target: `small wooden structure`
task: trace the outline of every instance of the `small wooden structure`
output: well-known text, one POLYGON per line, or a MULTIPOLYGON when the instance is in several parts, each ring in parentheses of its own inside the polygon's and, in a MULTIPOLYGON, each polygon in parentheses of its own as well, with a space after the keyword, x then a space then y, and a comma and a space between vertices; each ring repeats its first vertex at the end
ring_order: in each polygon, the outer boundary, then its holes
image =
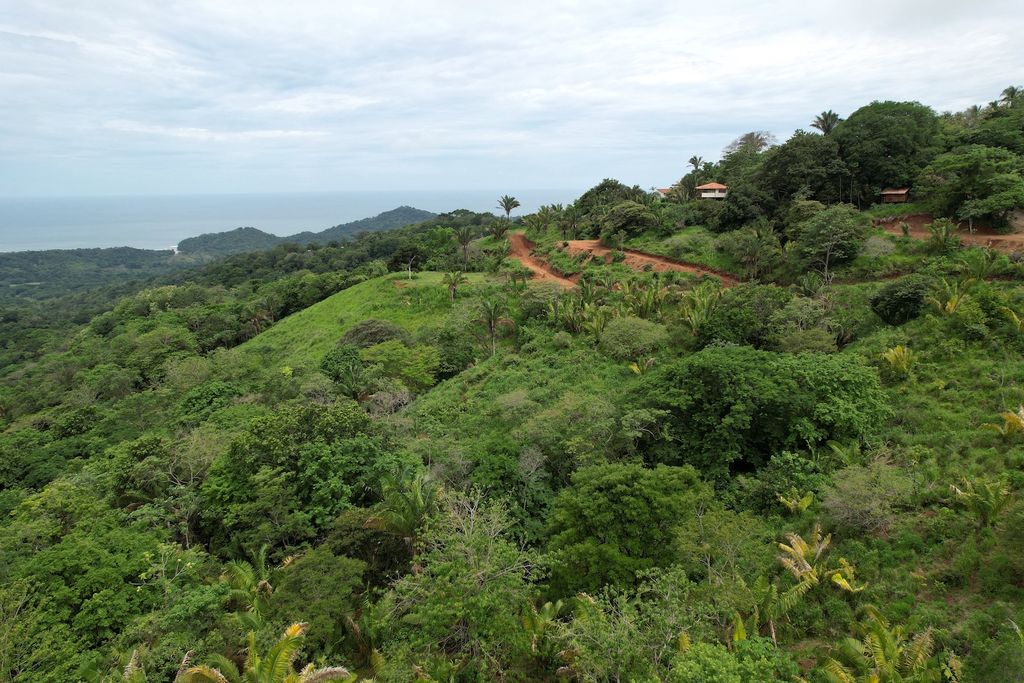
POLYGON ((908 202, 909 196, 909 188, 886 188, 881 191, 881 199, 882 203, 904 203, 908 202))
POLYGON ((723 184, 715 182, 709 182, 696 187, 697 197, 701 199, 724 199, 727 195, 727 186, 723 184))

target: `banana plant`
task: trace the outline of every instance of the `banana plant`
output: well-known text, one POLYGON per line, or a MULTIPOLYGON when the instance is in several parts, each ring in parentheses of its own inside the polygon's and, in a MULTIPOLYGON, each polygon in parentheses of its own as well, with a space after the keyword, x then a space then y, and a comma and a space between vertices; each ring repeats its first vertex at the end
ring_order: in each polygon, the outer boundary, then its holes
POLYGON ((779 543, 778 547, 782 552, 778 557, 780 563, 800 582, 806 582, 813 586, 817 585, 823 580, 829 581, 846 592, 857 593, 863 591, 867 584, 856 585, 854 567, 843 558, 838 560, 838 567, 828 568, 825 563, 824 557, 831 542, 831 534, 822 536, 820 523, 815 522, 809 541, 795 533, 786 534, 787 543, 779 543))
POLYGON ((808 492, 802 496, 798 493, 796 489, 791 489, 788 494, 778 494, 777 498, 790 514, 800 514, 806 511, 813 502, 814 497, 812 492, 808 492))

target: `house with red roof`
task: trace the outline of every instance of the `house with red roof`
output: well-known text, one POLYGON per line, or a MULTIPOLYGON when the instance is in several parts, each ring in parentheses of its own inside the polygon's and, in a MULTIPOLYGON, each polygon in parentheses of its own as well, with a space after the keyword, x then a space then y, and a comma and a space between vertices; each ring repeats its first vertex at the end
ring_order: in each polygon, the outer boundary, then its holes
POLYGON ((697 197, 701 199, 724 199, 727 195, 727 186, 723 184, 715 182, 709 182, 696 187, 697 197))

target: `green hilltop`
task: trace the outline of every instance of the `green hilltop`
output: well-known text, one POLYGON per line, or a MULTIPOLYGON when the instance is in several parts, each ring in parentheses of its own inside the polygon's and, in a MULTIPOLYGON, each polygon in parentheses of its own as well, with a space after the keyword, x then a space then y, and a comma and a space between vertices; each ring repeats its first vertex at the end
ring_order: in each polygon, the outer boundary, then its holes
POLYGON ((693 157, 678 182, 658 193, 606 178, 572 202, 514 216, 520 200, 503 195, 501 217, 458 210, 391 230, 359 233, 340 243, 285 244, 229 256, 125 287, 68 291, 0 311, 0 682, 74 681, 556 681, 992 683, 1020 680, 1024 667, 1024 295, 1024 98, 1012 87, 990 106, 942 115, 913 102, 871 102, 845 118, 828 111, 780 144, 757 131, 741 135, 716 162, 693 157), (881 189, 905 187, 911 202, 883 203, 881 189), (729 188, 704 198, 698 188, 710 182, 729 188))

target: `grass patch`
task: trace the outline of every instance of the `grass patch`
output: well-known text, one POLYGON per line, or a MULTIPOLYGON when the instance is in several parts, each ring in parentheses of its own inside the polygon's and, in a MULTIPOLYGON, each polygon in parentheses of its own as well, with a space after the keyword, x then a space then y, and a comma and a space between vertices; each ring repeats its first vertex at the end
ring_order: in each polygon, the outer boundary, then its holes
MULTIPOLYGON (((440 318, 450 310, 451 304, 446 287, 442 285, 443 274, 435 272, 414 273, 412 281, 405 273, 395 273, 358 284, 282 320, 266 331, 236 348, 233 353, 259 356, 261 362, 278 366, 315 367, 323 356, 347 330, 360 321, 370 318, 382 319, 397 324, 412 332, 440 318)), ((493 279, 490 275, 478 273, 468 273, 469 284, 460 289, 460 297, 493 279)))

